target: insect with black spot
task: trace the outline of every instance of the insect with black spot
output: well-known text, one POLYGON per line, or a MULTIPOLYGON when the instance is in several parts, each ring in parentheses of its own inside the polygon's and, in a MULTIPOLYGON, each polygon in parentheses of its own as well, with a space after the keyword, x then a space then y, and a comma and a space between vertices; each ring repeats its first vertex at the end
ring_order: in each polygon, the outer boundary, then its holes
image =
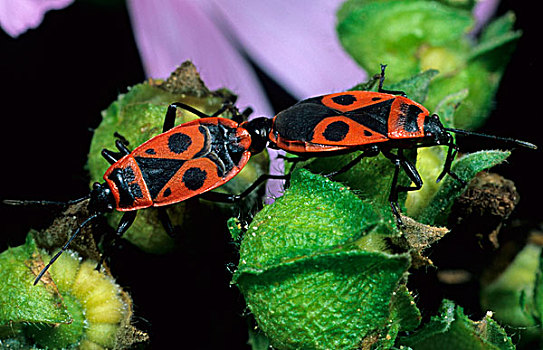
POLYGON ((415 191, 421 189, 423 182, 414 164, 403 155, 404 149, 442 145, 447 146, 448 150, 442 172, 437 179, 437 183, 447 174, 459 181, 464 182, 450 169, 458 148, 451 133, 489 138, 504 143, 535 149, 535 145, 519 140, 444 127, 437 114, 432 114, 422 105, 406 97, 402 91, 393 91, 383 90, 386 65, 381 65, 381 73, 379 79, 378 91, 349 91, 330 94, 305 99, 276 115, 271 122, 269 137, 271 146, 299 156, 299 160, 314 157, 332 156, 357 151, 364 151, 343 167, 326 176, 330 177, 346 172, 355 165, 364 157, 377 156, 380 152, 393 163, 395 167, 389 198, 390 205, 399 225, 402 226, 398 201, 399 192, 415 191), (398 178, 401 167, 412 182, 413 186, 398 186, 398 178))
MULTIPOLYGON (((269 119, 261 117, 248 121, 244 120, 248 112, 240 113, 229 103, 225 103, 221 109, 209 116, 194 108, 183 103, 178 102, 168 105, 162 132, 130 151, 119 134, 115 144, 118 151, 103 150, 102 155, 111 165, 105 173, 103 183, 95 183, 89 195, 64 204, 72 204, 89 199, 88 208, 91 214, 85 221, 80 224, 61 249, 42 270, 35 279, 35 285, 85 226, 101 215, 116 210, 124 213, 116 229, 116 237, 121 237, 134 222, 138 210, 151 207, 158 207, 158 216, 167 233, 173 236, 174 228, 164 206, 175 204, 197 196, 214 201, 233 203, 239 201, 268 179, 285 179, 285 175, 262 174, 255 182, 239 195, 214 192, 208 192, 233 179, 247 163, 251 155, 263 151, 268 143, 269 119), (187 110, 200 118, 175 126, 176 108, 187 110), (218 117, 228 109, 233 113, 233 119, 218 117)), ((24 202, 51 203, 47 201, 25 201, 9 200, 4 202, 10 204, 20 204, 24 202)))

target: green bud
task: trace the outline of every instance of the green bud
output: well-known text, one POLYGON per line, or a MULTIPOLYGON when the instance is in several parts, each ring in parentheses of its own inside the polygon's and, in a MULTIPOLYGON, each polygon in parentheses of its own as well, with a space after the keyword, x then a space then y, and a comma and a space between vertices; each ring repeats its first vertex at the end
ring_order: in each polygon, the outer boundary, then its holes
MULTIPOLYGON (((405 302, 394 302, 395 296, 410 262, 409 254, 388 254, 384 238, 389 235, 395 235, 395 223, 387 206, 385 210, 361 200, 344 186, 304 170, 293 172, 290 189, 281 197, 258 213, 244 235, 240 248, 240 261, 232 282, 240 288, 259 326, 270 340, 272 345, 279 349, 313 348, 317 349, 352 348, 364 341, 395 339, 398 330, 418 323, 417 313, 399 306, 405 302), (398 313, 391 319, 391 309, 398 313)), ((398 292, 404 297, 409 298, 404 292, 398 292)))
POLYGON ((49 261, 50 256, 43 251, 37 249, 32 234, 28 234, 26 245, 8 249, 0 255, 0 339, 10 339, 10 342, 21 344, 35 344, 40 347, 51 348, 67 348, 78 346, 82 349, 120 349, 136 342, 146 341, 148 336, 136 330, 130 325, 131 309, 131 301, 110 276, 95 269, 97 262, 90 260, 82 260, 75 252, 67 251, 53 264, 37 285, 33 284, 35 278, 44 266, 44 261, 49 261))

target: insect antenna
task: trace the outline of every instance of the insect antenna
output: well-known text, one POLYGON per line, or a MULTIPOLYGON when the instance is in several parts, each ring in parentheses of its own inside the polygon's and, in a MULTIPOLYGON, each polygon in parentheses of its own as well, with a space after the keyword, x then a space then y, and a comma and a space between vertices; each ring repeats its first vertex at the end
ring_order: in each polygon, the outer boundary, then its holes
POLYGON ((72 241, 79 233, 79 232, 93 220, 101 215, 103 213, 95 213, 89 217, 82 223, 79 225, 72 235, 57 254, 52 258, 49 262, 40 272, 37 276, 33 284, 36 285, 50 267, 60 256, 67 248, 72 241))
POLYGON ((537 146, 531 143, 524 141, 516 139, 486 134, 469 131, 464 130, 460 129, 448 128, 443 128, 447 131, 452 132, 458 134, 469 136, 474 136, 486 138, 491 139, 502 142, 514 144, 515 145, 532 149, 537 149, 537 146))
POLYGON ((38 200, 24 200, 8 199, 2 200, 2 204, 3 203, 7 205, 18 206, 36 206, 34 205, 43 206, 54 206, 65 207, 71 205, 76 204, 90 198, 90 194, 85 196, 77 199, 65 201, 60 201, 38 200))

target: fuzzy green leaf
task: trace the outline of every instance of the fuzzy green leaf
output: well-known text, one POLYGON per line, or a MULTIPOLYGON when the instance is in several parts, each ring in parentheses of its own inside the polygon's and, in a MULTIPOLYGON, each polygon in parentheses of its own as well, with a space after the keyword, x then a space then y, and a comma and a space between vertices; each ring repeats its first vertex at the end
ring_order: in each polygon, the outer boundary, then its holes
POLYGON ((495 280, 490 284, 484 287, 481 294, 481 300, 483 307, 494 311, 498 320, 512 326, 530 326, 532 327, 540 322, 541 308, 541 295, 540 262, 542 251, 541 247, 531 244, 529 244, 519 253, 503 273, 495 280))
POLYGON ((305 348, 322 349, 353 348, 369 335, 386 329, 389 325, 390 302, 392 296, 409 265, 409 257, 404 255, 391 255, 377 252, 359 251, 345 251, 327 254, 319 254, 289 261, 277 266, 258 272, 244 272, 239 275, 236 281, 259 325, 274 346, 283 349, 296 349, 305 348))
POLYGON ((372 73, 380 63, 388 65, 387 71, 388 81, 395 82, 426 69, 437 69, 440 73, 430 87, 426 107, 431 111, 436 108, 437 104, 452 91, 469 90, 468 98, 459 109, 456 127, 467 129, 474 129, 482 125, 490 113, 494 96, 505 67, 521 33, 513 30, 514 16, 510 13, 490 24, 480 37, 479 42, 469 39, 468 33, 473 27, 473 18, 467 10, 471 5, 458 7, 450 1, 397 0, 381 1, 351 0, 346 2, 338 12, 338 20, 337 31, 341 42, 345 49, 362 68, 372 73))
POLYGON ((538 269, 536 273, 536 277, 534 285, 534 305, 533 316, 537 321, 540 327, 543 327, 543 249, 539 256, 538 269))
POLYGON ((274 346, 281 348, 350 348, 372 334, 381 334, 384 340, 395 339, 397 333, 402 327, 410 328, 417 319, 416 307, 407 300, 408 296, 398 286, 410 263, 409 255, 396 255, 385 253, 387 247, 383 239, 384 235, 395 234, 395 223, 387 206, 385 210, 360 199, 343 185, 301 169, 293 173, 289 190, 281 197, 258 213, 245 234, 241 243, 238 270, 234 273, 233 283, 237 284, 245 296, 247 303, 259 325, 274 346))
POLYGON ((6 325, 14 323, 38 323, 54 325, 59 324, 67 324, 73 321, 64 304, 63 300, 58 291, 42 282, 35 286, 33 284, 36 274, 43 265, 39 265, 41 258, 31 234, 29 234, 24 245, 8 249, 0 254, 0 325, 6 325))
POLYGON ((438 75, 438 71, 434 69, 430 69, 398 82, 385 87, 385 89, 392 90, 397 90, 402 91, 411 99, 420 103, 423 103, 427 96, 429 89, 430 84, 433 78, 438 75))
MULTIPOLYGON (((464 191, 467 185, 463 185, 449 176, 446 176, 443 183, 438 191, 429 203, 416 218, 420 222, 431 225, 440 224, 444 223, 449 213, 454 200, 464 191)), ((488 151, 481 151, 465 155, 453 162, 452 171, 467 183, 473 179, 478 172, 488 169, 504 161, 510 155, 509 151, 490 150, 488 151)))
POLYGON ((342 9, 337 29, 340 40, 347 52, 365 69, 369 71, 380 63, 387 64, 389 79, 393 82, 418 73, 421 67, 418 58, 418 50, 425 45, 432 47, 453 47, 457 50, 467 45, 467 40, 458 40, 464 36, 472 24, 472 19, 468 11, 454 9, 436 2, 424 1, 403 1, 365 2, 349 1, 343 6, 349 9, 348 13, 342 9))
POLYGON ((419 350, 432 349, 454 350, 458 349, 469 350, 481 350, 485 349, 506 350, 511 350, 515 348, 511 340, 503 329, 488 314, 481 321, 475 322, 471 320, 463 313, 463 309, 459 306, 455 306, 452 301, 445 300, 440 309, 438 316, 433 316, 429 322, 413 334, 400 339, 400 344, 419 350))
POLYGON ((358 198, 343 185, 301 169, 293 173, 289 190, 272 205, 266 206, 255 216, 244 237, 240 250, 240 270, 250 269, 260 270, 287 261, 320 252, 330 251, 355 242, 370 232, 377 232, 383 234, 392 234, 395 230, 389 207, 383 210, 358 198))

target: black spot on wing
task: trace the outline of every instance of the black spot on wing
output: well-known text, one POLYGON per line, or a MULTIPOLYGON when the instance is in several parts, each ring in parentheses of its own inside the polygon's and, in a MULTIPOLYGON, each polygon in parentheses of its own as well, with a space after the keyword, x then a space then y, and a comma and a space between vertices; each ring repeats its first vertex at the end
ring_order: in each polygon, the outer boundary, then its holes
POLYGON ((168 141, 168 147, 172 153, 180 154, 184 152, 189 148, 192 143, 192 140, 190 136, 180 132, 173 134, 169 136, 168 141))
POLYGON ((348 106, 352 104, 357 101, 356 97, 353 95, 345 93, 345 94, 338 95, 332 98, 332 101, 337 104, 344 106, 348 106))
POLYGON ((207 173, 206 171, 196 167, 188 168, 183 175, 182 181, 183 181, 186 187, 190 190, 195 191, 201 188, 204 184, 207 177, 207 173))
POLYGON ((346 123, 342 121, 337 121, 333 122, 328 125, 323 133, 323 135, 327 140, 331 141, 338 142, 344 139, 348 133, 349 131, 349 125, 346 123))

